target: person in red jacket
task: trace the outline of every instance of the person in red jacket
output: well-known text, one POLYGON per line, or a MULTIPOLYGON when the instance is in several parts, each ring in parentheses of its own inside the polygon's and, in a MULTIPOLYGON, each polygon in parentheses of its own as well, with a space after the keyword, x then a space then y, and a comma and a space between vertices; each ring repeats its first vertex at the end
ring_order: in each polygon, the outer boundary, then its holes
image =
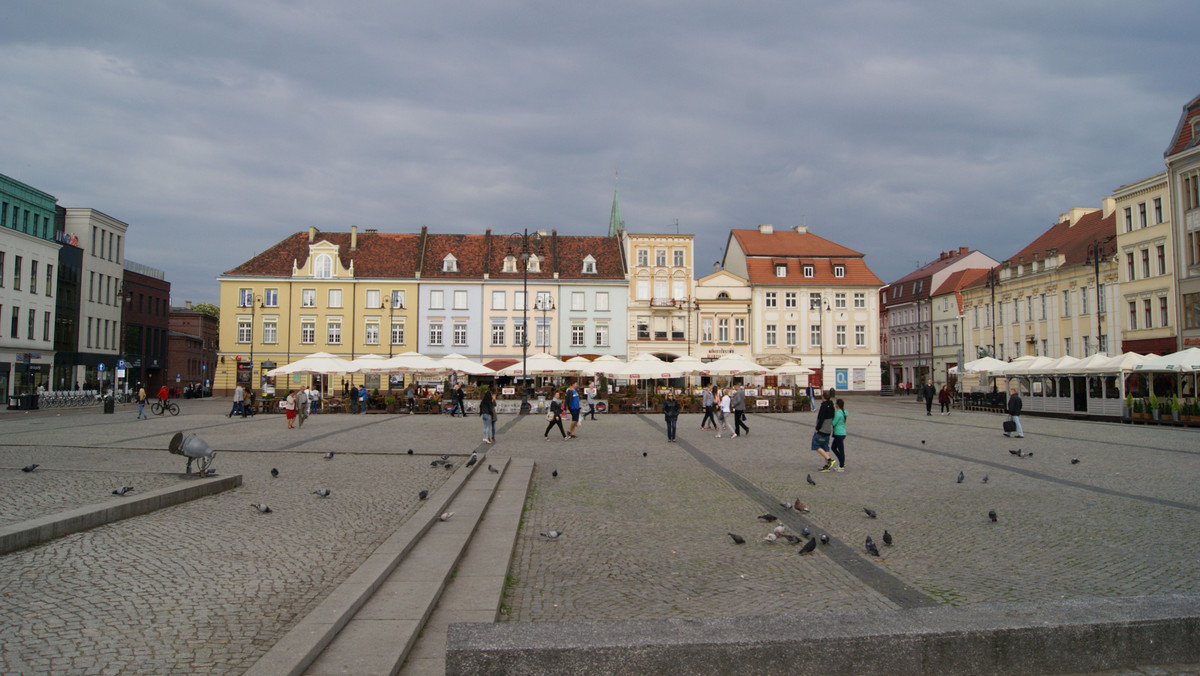
POLYGON ((161 403, 165 404, 170 397, 169 391, 165 384, 160 388, 157 397, 161 403))

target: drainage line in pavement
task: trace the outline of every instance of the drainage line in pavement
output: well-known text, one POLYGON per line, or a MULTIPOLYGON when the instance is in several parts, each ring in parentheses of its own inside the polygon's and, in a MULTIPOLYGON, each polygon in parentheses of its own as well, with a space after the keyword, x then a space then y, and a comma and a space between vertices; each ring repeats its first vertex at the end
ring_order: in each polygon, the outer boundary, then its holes
MULTIPOLYGON (((930 607, 941 605, 936 601, 876 565, 869 563, 858 551, 830 534, 830 544, 818 547, 828 558, 880 594, 884 596, 901 608, 930 607)), ((779 499, 715 460, 686 441, 676 439, 676 443, 701 464, 727 482, 735 489, 775 515, 797 534, 803 527, 809 527, 812 532, 812 537, 819 538, 824 531, 797 512, 781 509, 779 499)), ((665 426, 644 414, 638 414, 643 421, 665 434, 665 426)))

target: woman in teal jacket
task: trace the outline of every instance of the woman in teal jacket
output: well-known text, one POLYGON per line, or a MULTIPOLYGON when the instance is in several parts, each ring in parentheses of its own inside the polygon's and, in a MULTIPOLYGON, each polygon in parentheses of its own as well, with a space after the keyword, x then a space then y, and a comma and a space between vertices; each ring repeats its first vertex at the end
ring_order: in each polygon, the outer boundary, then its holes
POLYGON ((832 441, 831 450, 835 455, 837 459, 837 466, 834 470, 840 472, 844 470, 845 462, 844 441, 846 437, 846 423, 847 415, 843 398, 836 399, 836 409, 832 421, 832 441))

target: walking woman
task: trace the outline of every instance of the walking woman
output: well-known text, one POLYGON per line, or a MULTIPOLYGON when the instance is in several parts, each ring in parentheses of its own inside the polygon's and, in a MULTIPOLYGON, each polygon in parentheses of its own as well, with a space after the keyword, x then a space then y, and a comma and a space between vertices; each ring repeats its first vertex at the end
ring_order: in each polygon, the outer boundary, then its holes
POLYGON ((559 391, 556 390, 550 403, 547 414, 547 418, 549 422, 544 433, 544 439, 549 440, 548 433, 556 424, 564 441, 568 439, 561 420, 563 412, 563 403, 559 391))
POLYGON ((727 388, 721 394, 718 417, 718 431, 715 438, 721 438, 721 433, 724 429, 728 428, 730 432, 730 438, 736 438, 737 434, 734 426, 734 422, 731 407, 731 397, 727 388))
POLYGON ((818 452, 826 462, 820 471, 827 472, 837 463, 830 454, 829 449, 830 439, 832 432, 832 421, 835 409, 832 399, 834 390, 822 391, 822 399, 811 444, 811 449, 818 452))
POLYGON ((839 472, 843 471, 845 464, 844 442, 846 437, 846 425, 847 415, 843 398, 838 398, 836 401, 836 408, 832 421, 832 442, 831 449, 836 458, 834 465, 834 471, 839 472))
POLYGON ((716 385, 712 385, 711 389, 704 389, 702 402, 704 410, 704 416, 702 421, 701 430, 709 430, 711 423, 711 429, 717 429, 717 423, 715 417, 715 409, 717 401, 716 395, 718 390, 716 385))
POLYGON ((667 428, 667 437, 669 442, 675 442, 677 424, 680 408, 673 391, 668 391, 663 403, 663 411, 667 428))
POLYGON ((294 422, 297 414, 296 409, 296 402, 294 392, 295 391, 289 390, 284 403, 285 413, 288 429, 294 429, 294 422))
POLYGON ((482 418, 483 426, 483 441, 486 443, 494 443, 495 425, 495 411, 494 400, 492 396, 490 388, 484 387, 480 405, 480 414, 482 418))
POLYGON ((940 406, 940 411, 941 415, 946 416, 950 415, 950 408, 953 396, 949 388, 949 384, 947 382, 943 387, 939 393, 938 398, 940 406))

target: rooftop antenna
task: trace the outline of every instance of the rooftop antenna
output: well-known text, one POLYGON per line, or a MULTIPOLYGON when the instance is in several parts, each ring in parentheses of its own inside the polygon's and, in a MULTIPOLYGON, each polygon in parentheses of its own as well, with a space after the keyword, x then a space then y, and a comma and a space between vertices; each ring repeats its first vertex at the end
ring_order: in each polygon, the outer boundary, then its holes
POLYGON ((676 218, 674 220, 674 225, 677 236, 679 233, 679 220, 680 219, 676 218))

